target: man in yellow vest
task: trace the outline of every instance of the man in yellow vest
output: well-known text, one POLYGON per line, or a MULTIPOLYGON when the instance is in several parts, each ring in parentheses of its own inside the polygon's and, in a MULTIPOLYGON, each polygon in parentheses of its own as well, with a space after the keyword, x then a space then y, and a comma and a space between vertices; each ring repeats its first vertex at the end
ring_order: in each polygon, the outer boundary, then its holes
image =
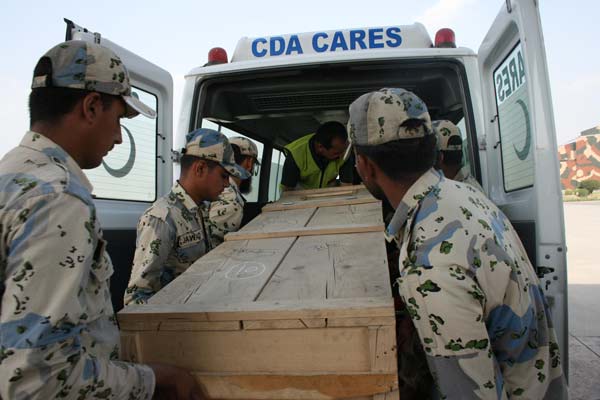
POLYGON ((343 156, 348 145, 347 132, 343 124, 335 121, 330 121, 321 125, 314 134, 304 136, 285 146, 286 159, 283 167, 281 183, 282 190, 306 189, 313 189, 327 187, 333 185, 339 174, 342 185, 353 183, 353 164, 350 160, 344 163, 343 156))

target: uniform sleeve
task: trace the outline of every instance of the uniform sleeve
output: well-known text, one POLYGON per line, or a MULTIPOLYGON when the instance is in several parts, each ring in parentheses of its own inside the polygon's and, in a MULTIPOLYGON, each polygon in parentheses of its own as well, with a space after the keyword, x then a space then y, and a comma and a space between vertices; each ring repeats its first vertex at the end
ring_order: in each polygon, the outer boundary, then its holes
POLYGON ((6 271, 0 318, 0 397, 7 399, 93 398, 150 399, 154 389, 154 375, 150 367, 111 360, 118 352, 118 332, 113 315, 108 284, 112 269, 104 250, 104 242, 101 238, 93 210, 78 199, 67 194, 52 195, 36 198, 24 204, 11 219, 4 239, 7 247, 6 271))
POLYGON ((224 235, 227 233, 237 231, 240 227, 243 216, 243 206, 237 200, 235 191, 229 188, 225 190, 217 201, 211 203, 209 213, 209 227, 212 246, 213 248, 224 241, 224 235))
MULTIPOLYGON (((419 336, 427 357, 427 361, 441 399, 500 399, 503 395, 502 379, 492 354, 490 340, 483 317, 486 298, 469 268, 477 268, 477 265, 467 266, 457 264, 453 252, 453 243, 451 239, 437 241, 438 238, 431 238, 424 242, 412 243, 408 247, 416 249, 400 260, 401 270, 400 291, 419 336)), ((455 235, 464 235, 464 230, 458 230, 455 235)))
POLYGON ((165 215, 153 215, 151 209, 142 215, 138 224, 136 246, 131 276, 124 298, 124 304, 127 305, 132 303, 143 304, 159 290, 174 278, 176 272, 171 270, 165 265, 176 238, 175 228, 168 223, 165 215))
POLYGON ((290 188, 294 188, 298 185, 300 178, 300 171, 292 155, 288 153, 285 160, 282 171, 281 185, 290 188))

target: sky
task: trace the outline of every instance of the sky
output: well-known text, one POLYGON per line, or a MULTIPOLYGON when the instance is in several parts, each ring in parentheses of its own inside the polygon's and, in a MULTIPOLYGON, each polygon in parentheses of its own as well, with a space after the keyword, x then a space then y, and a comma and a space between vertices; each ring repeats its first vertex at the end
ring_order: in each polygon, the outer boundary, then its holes
MULTIPOLYGON (((0 9, 0 33, 4 39, 0 43, 0 120, 4 124, 0 144, 0 155, 17 145, 28 126, 27 96, 30 90, 32 70, 39 57, 65 37, 65 18, 96 32, 169 71, 173 77, 175 93, 175 122, 179 116, 184 75, 192 69, 205 63, 208 51, 217 46, 225 48, 231 56, 238 40, 244 36, 252 37, 336 29, 410 24, 417 21, 423 23, 432 37, 439 28, 450 27, 455 31, 458 45, 477 50, 498 12, 505 2, 501 0, 424 0, 420 1, 384 0, 370 3, 354 0, 305 0, 297 2, 258 0, 244 2, 222 1, 119 1, 105 0, 101 2, 3 0, 0 9)), ((577 137, 581 131, 600 125, 600 56, 598 49, 600 2, 591 0, 537 0, 539 4, 551 84, 558 143, 563 144, 577 137)))

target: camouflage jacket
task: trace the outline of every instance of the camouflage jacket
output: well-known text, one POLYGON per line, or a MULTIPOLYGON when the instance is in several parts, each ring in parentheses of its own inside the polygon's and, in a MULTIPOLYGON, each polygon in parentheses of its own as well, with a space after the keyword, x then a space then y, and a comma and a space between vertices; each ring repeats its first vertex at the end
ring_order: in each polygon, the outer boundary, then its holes
POLYGON ((459 182, 463 182, 468 184, 479 190, 480 192, 485 193, 484 189, 482 187, 478 181, 472 176, 470 170, 467 166, 463 166, 452 179, 459 182))
POLYGON ((176 183, 168 194, 157 200, 141 217, 137 227, 137 240, 131 276, 124 298, 125 305, 132 303, 146 303, 149 298, 183 272, 194 262, 208 252, 211 248, 206 230, 203 206, 198 206, 180 184, 176 183))
POLYGON ((421 176, 404 195, 386 232, 398 242, 400 250, 399 263, 400 267, 399 290, 419 335, 440 398, 451 399, 485 398, 490 399, 523 398, 532 399, 566 399, 566 386, 563 378, 558 346, 545 298, 534 270, 514 229, 503 213, 480 192, 470 186, 447 179, 432 169, 421 176))
POLYGON ((154 390, 154 374, 148 366, 117 361, 119 337, 109 291, 109 280, 113 270, 96 216, 91 194, 91 185, 76 162, 59 146, 38 133, 28 132, 19 146, 8 153, 0 162, 0 287, 1 301, 0 324, 0 398, 9 399, 99 398, 124 399, 150 399, 154 390))
POLYGON ((213 248, 217 246, 223 242, 225 233, 237 231, 240 227, 242 222, 245 200, 234 181, 230 177, 230 186, 225 189, 217 201, 211 203, 210 205, 208 222, 209 226, 211 242, 213 248))

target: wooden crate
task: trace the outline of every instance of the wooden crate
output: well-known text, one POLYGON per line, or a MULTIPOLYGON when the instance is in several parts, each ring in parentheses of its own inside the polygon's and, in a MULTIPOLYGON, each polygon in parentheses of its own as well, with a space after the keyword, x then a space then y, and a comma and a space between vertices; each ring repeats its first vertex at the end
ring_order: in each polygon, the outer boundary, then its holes
POLYGON ((262 213, 238 232, 226 235, 224 243, 192 265, 187 271, 154 296, 147 305, 127 306, 118 316, 122 334, 122 355, 124 359, 140 362, 163 362, 177 365, 190 370, 212 399, 398 399, 398 392, 394 308, 387 265, 380 204, 361 186, 313 191, 301 191, 285 194, 279 202, 265 206, 262 213))

